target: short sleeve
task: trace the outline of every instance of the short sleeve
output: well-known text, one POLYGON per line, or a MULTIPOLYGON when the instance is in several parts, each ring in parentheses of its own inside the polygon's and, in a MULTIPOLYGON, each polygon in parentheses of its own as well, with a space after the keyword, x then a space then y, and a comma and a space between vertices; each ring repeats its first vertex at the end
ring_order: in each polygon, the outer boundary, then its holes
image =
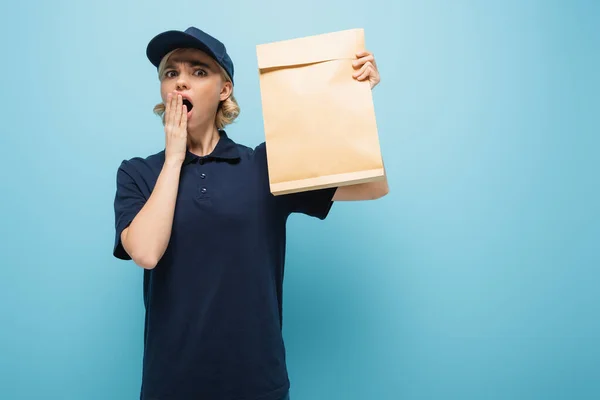
MULTIPOLYGON (((321 219, 325 219, 331 210, 333 203, 333 197, 337 189, 337 187, 305 191, 275 196, 276 202, 278 209, 282 210, 286 216, 295 213, 303 214, 321 219)), ((255 153, 260 164, 262 172, 261 175, 264 179, 265 190, 269 190, 269 182, 268 161, 266 147, 266 142, 261 142, 255 149, 255 153)))
POLYGON ((299 213, 324 220, 329 213, 333 204, 333 197, 337 189, 338 188, 329 188, 306 191, 283 195, 281 195, 281 201, 285 204, 285 208, 290 213, 299 213))
POLYGON ((130 224, 137 214, 142 208, 147 200, 140 189, 134 178, 135 174, 130 165, 127 161, 123 161, 117 171, 116 182, 116 192, 114 200, 115 224, 115 238, 113 251, 113 255, 118 258, 124 260, 131 260, 130 256, 125 250, 121 241, 121 233, 130 224))

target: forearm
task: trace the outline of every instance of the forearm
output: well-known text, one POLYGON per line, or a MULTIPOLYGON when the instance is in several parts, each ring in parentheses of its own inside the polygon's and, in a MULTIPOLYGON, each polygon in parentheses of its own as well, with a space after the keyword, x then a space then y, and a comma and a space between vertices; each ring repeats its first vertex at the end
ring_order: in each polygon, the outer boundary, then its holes
POLYGON ((384 178, 378 181, 352 185, 342 186, 337 189, 333 199, 333 201, 351 201, 374 200, 386 196, 389 192, 389 188, 384 166, 384 178))
POLYGON ((143 207, 133 220, 127 229, 121 235, 123 246, 135 263, 144 268, 149 269, 154 268, 165 252, 170 239, 181 170, 181 162, 165 162, 151 195, 143 207))
POLYGON ((387 179, 382 180, 384 181, 371 182, 339 187, 332 201, 350 201, 373 200, 378 199, 388 194, 389 190, 387 179))

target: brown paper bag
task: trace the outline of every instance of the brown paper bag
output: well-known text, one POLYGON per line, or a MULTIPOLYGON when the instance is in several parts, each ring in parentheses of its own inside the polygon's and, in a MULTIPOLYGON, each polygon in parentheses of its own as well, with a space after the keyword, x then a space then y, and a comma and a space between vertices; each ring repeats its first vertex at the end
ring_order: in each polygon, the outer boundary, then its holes
POLYGON ((256 46, 271 193, 275 195, 382 180, 384 173, 371 89, 367 81, 357 81, 351 76, 356 70, 351 67, 358 51, 365 49, 363 28, 348 30, 265 44, 256 46))

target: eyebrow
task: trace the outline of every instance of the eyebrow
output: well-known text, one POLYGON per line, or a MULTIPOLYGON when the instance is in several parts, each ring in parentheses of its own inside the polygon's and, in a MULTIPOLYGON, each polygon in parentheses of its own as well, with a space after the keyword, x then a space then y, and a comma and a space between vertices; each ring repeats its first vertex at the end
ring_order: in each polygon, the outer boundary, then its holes
POLYGON ((172 58, 174 59, 170 59, 165 68, 173 68, 175 64, 182 63, 188 64, 192 67, 202 67, 210 70, 214 69, 208 64, 204 62, 195 59, 181 58, 172 58))

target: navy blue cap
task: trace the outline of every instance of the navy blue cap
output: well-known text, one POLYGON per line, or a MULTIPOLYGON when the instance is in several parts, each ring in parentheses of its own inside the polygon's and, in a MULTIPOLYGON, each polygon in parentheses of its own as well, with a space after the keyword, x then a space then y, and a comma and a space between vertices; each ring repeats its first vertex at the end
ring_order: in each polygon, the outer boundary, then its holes
POLYGON ((213 58, 225 69, 233 83, 234 67, 231 59, 227 52, 225 45, 217 39, 197 28, 193 27, 189 27, 184 31, 172 30, 161 33, 155 36, 149 43, 146 50, 147 57, 154 66, 158 67, 163 57, 169 52, 178 48, 193 48, 203 51, 213 58))

